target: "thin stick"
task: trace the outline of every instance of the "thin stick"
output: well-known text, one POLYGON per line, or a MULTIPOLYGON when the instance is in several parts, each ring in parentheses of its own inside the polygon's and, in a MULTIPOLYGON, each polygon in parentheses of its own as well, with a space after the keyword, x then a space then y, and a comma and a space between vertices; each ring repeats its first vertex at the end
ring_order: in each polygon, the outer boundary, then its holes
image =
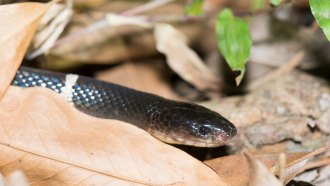
POLYGON ((292 71, 302 60, 305 54, 304 51, 300 51, 294 55, 289 62, 281 66, 277 69, 273 71, 269 74, 251 83, 249 87, 249 90, 253 90, 260 86, 261 85, 271 80, 288 73, 292 71))
POLYGON ((142 5, 132 9, 125 11, 119 14, 125 16, 130 16, 142 13, 156 8, 164 5, 173 1, 175 0, 154 0, 142 5))
POLYGON ((279 161, 279 179, 282 184, 286 183, 285 182, 285 171, 287 159, 286 160, 286 155, 284 153, 280 153, 278 163, 279 161))

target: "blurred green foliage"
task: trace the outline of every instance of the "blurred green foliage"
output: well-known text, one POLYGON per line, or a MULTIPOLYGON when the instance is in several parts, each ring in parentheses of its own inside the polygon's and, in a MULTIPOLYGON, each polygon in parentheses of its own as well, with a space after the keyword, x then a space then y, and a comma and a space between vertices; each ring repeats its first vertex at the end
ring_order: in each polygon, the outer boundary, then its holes
POLYGON ((190 5, 186 6, 185 11, 186 14, 192 16, 198 16, 203 15, 204 11, 203 13, 203 6, 204 0, 193 0, 188 4, 190 5))
POLYGON ((281 4, 282 0, 270 0, 270 2, 272 5, 277 6, 281 4))

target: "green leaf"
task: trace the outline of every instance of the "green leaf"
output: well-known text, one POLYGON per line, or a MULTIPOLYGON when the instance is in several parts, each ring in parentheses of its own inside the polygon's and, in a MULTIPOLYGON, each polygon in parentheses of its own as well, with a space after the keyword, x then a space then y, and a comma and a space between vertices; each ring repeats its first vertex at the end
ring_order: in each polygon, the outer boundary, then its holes
POLYGON ((309 2, 312 13, 316 19, 326 36, 329 41, 330 41, 330 0, 310 0, 309 2))
POLYGON ((282 0, 270 0, 270 2, 272 5, 277 6, 281 4, 282 0))
POLYGON ((252 44, 252 40, 250 34, 247 22, 232 15, 232 11, 228 9, 224 9, 223 11, 218 14, 216 22, 216 32, 217 36, 218 44, 220 51, 233 71, 239 71, 240 75, 236 79, 236 83, 239 84, 243 77, 245 70, 245 64, 250 54, 250 49, 252 44))
POLYGON ((257 11, 255 10, 261 9, 265 7, 265 0, 254 0, 252 1, 251 2, 251 10, 253 11, 257 11))
POLYGON ((186 6, 185 10, 186 14, 192 16, 196 16, 203 15, 204 11, 203 13, 203 6, 204 0, 191 0, 191 1, 188 6, 186 6))

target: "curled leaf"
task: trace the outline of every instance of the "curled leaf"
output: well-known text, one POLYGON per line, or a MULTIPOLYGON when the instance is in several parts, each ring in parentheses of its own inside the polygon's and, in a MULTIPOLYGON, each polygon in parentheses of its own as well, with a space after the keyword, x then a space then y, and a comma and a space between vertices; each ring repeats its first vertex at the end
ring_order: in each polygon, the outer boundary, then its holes
POLYGON ((165 54, 167 58, 167 62, 171 69, 179 75, 186 81, 197 87, 197 88, 201 90, 210 89, 215 90, 219 88, 220 82, 219 78, 207 67, 199 57, 187 44, 187 40, 183 33, 177 30, 173 26, 166 24, 158 24, 155 28, 155 33, 154 33, 157 44, 157 50, 165 54))

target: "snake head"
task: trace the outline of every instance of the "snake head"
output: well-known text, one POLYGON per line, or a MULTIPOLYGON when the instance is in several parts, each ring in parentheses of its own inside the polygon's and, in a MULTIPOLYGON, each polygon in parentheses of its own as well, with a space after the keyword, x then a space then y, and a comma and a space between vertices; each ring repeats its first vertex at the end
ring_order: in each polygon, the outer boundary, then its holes
POLYGON ((214 147, 221 146, 227 143, 232 137, 236 135, 237 131, 236 127, 229 121, 217 113, 199 105, 187 103, 179 102, 175 102, 175 104, 166 107, 159 110, 152 115, 151 126, 152 126, 149 131, 151 134, 163 141, 173 144, 181 144, 193 146, 204 147, 214 147))

